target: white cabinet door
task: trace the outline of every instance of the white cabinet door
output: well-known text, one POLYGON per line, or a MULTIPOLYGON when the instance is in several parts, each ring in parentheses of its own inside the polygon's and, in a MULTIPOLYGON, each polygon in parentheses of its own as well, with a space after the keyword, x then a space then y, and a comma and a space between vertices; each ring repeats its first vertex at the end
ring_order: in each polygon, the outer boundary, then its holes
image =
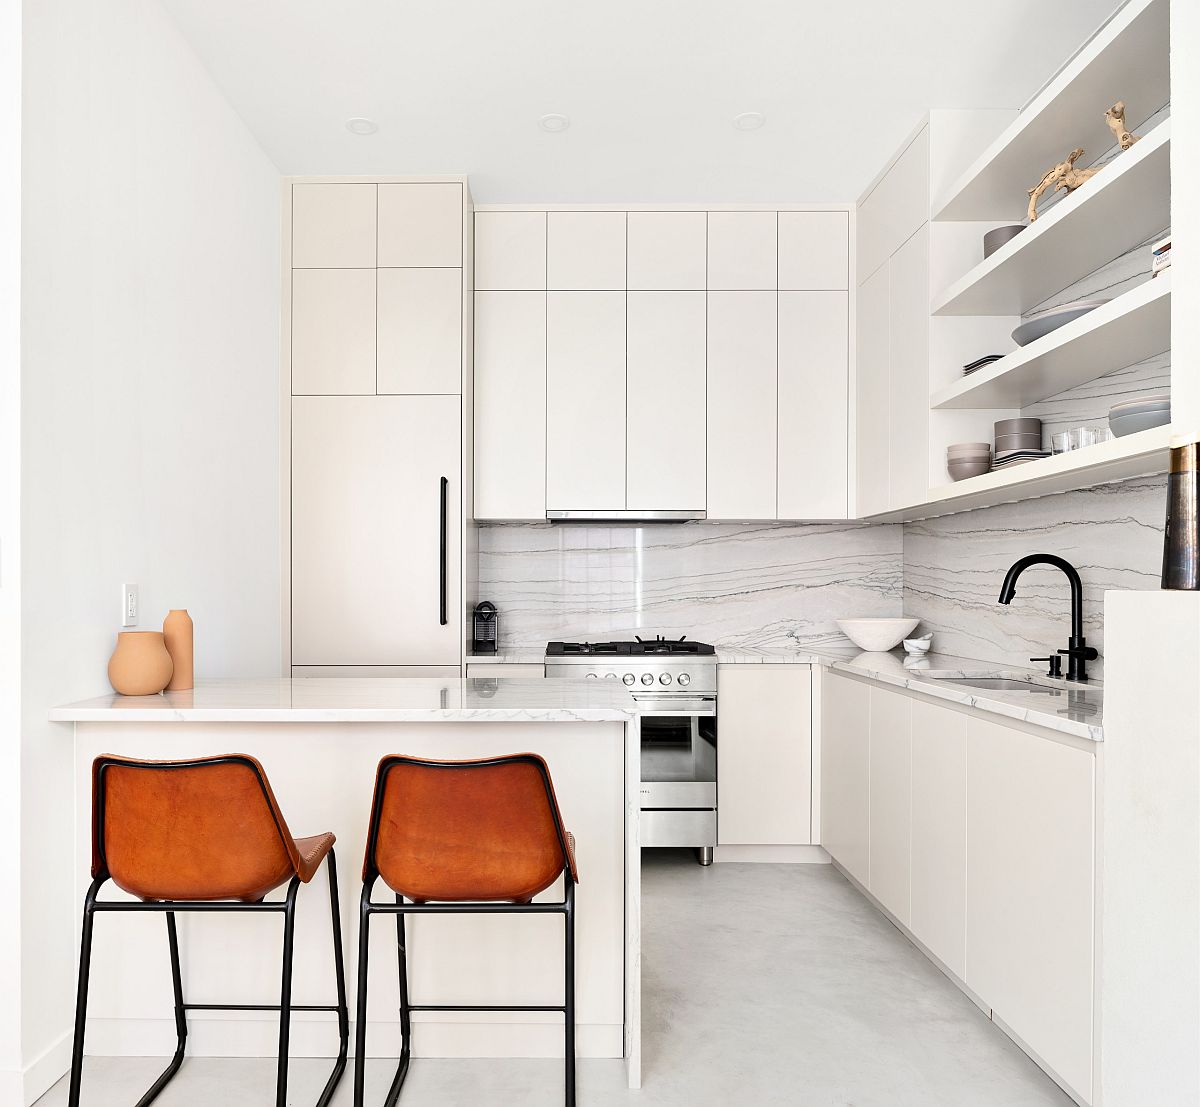
POLYGON ((627 226, 627 256, 628 288, 632 290, 704 290, 706 286, 706 212, 629 212, 627 226))
POLYGON ((930 174, 928 127, 924 127, 913 139, 858 207, 856 226, 859 284, 863 283, 877 271, 921 225, 929 220, 930 210, 929 182, 930 174))
POLYGON ((911 701, 909 696, 874 686, 871 690, 869 770, 869 890, 902 924, 909 925, 911 798, 911 701))
POLYGON ((462 270, 457 268, 378 269, 377 391, 381 394, 461 394, 462 332, 462 270))
POLYGON ((335 395, 374 394, 376 390, 376 269, 297 269, 292 272, 291 336, 291 390, 293 395, 335 395))
POLYGON ((929 228, 926 224, 904 244, 890 260, 889 317, 890 372, 889 505, 892 510, 924 503, 928 493, 929 355, 929 228))
POLYGON ((464 200, 462 183, 414 183, 378 184, 378 266, 383 267, 459 267, 463 266, 464 200))
POLYGON ((474 346, 474 518, 479 519, 544 520, 546 507, 546 296, 544 292, 479 292, 475 293, 474 346))
POLYGON ((966 795, 967 827, 966 928, 966 983, 1020 1039, 1087 1101, 1091 1099, 1094 890, 1094 757, 1092 753, 981 719, 967 719, 966 795))
POLYGON ((547 294, 547 415, 546 420, 547 508, 566 510, 608 510, 625 508, 626 414, 625 294, 621 292, 555 292, 547 294))
POLYGON ((848 294, 844 292, 779 292, 778 415, 778 518, 783 519, 845 519, 848 514, 848 294))
POLYGON ((705 508, 706 468, 699 460, 705 456, 706 416, 706 294, 702 292, 629 292, 628 301, 627 506, 632 509, 700 510, 705 508))
POLYGON ((709 290, 774 290, 777 286, 777 213, 771 211, 724 212, 708 212, 708 271, 707 286, 709 290))
POLYGON ((547 216, 547 287, 551 290, 623 290, 626 286, 626 212, 549 212, 547 216))
POLYGON ((755 520, 776 518, 777 507, 777 297, 775 292, 728 291, 708 293, 707 401, 707 515, 709 519, 755 520))
POLYGON ((807 666, 728 665, 718 669, 720 716, 718 743, 718 843, 722 845, 794 845, 811 843, 812 750, 811 746, 812 672, 807 666))
POLYGON ((376 264, 377 237, 376 222, 377 187, 374 183, 297 183, 292 185, 292 267, 297 268, 374 268, 376 264))
POLYGON ((474 286, 476 290, 543 290, 547 289, 546 272, 547 214, 543 212, 476 212, 474 223, 474 286))
POLYGON ((292 403, 292 660, 294 665, 458 665, 461 635, 460 574, 461 434, 459 397, 297 397, 292 403), (442 522, 442 478, 446 480, 444 529, 442 522))
POLYGON ((822 695, 821 765, 821 845, 864 887, 869 879, 869 762, 870 686, 827 671, 823 674, 822 695))
POLYGON ((785 212, 779 212, 778 287, 782 290, 847 290, 849 283, 849 216, 847 212, 785 212))
POLYGON ((964 977, 966 846, 966 715, 914 699, 912 703, 912 788, 910 930, 955 976, 964 977))
POLYGON ((860 518, 887 511, 889 503, 890 378, 890 267, 886 263, 859 289, 857 301, 856 417, 856 481, 855 516, 860 518))

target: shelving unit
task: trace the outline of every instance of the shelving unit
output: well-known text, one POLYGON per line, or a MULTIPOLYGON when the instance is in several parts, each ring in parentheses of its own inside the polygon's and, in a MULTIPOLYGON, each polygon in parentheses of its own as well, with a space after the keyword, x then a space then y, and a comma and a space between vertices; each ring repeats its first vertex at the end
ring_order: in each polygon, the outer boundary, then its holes
POLYGON ((1147 239, 1170 223, 1170 119, 1160 124, 1132 148, 1121 153, 1099 173, 948 288, 932 305, 933 315, 1019 315, 1040 304, 1046 298, 1147 239))
POLYGON ((1169 0, 1136 0, 1128 4, 1071 60, 933 206, 934 220, 995 220, 1023 218, 1024 190, 1035 184, 1041 173, 1064 157, 1073 144, 1096 156, 1113 144, 1103 117, 1104 110, 1118 97, 1126 101, 1128 122, 1135 127, 1169 101, 1169 0))
POLYGON ((1149 280, 1082 317, 935 393, 931 398, 931 409, 1023 408, 1171 348, 1171 287, 1169 270, 1154 280, 1149 280))

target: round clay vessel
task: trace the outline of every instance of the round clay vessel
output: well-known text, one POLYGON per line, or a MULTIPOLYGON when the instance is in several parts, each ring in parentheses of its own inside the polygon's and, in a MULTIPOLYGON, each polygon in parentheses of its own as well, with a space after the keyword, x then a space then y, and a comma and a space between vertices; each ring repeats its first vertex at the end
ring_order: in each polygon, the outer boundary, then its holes
POLYGON ((194 686, 193 659, 193 623, 186 609, 171 609, 165 619, 163 629, 165 645, 173 663, 173 673, 166 687, 169 691, 191 690, 194 686))
POLYGON ((117 644, 108 666, 108 676, 113 689, 122 695, 137 696, 157 694, 166 687, 172 676, 173 664, 165 644, 163 632, 151 631, 124 631, 118 633, 117 644))

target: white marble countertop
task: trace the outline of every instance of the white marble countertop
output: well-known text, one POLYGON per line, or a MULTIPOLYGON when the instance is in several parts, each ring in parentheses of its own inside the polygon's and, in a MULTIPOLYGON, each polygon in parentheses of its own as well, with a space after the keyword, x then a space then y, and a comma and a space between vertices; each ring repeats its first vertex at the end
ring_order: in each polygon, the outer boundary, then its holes
POLYGON ((467 664, 530 664, 543 665, 545 660, 545 647, 541 648, 514 648, 502 650, 493 654, 468 654, 465 659, 467 664))
POLYGON ((194 690, 141 697, 128 697, 112 694, 53 708, 48 715, 52 722, 160 722, 164 721, 233 722, 580 721, 625 721, 637 715, 636 705, 625 687, 597 681, 528 679, 468 679, 311 677, 286 679, 200 681, 194 690))

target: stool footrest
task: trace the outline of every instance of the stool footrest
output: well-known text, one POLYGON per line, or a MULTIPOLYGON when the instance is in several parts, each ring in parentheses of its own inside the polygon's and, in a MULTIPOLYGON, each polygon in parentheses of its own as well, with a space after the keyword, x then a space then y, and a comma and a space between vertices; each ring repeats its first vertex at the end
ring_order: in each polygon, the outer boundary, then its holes
MULTIPOLYGON (((182 1005, 183 1010, 208 1011, 281 1011, 281 1004, 205 1004, 187 1003, 182 1005)), ((340 1008, 336 1005, 309 1005, 289 1004, 289 1011, 328 1012, 339 1012, 340 1008)))
POLYGON ((409 1004, 407 1010, 414 1012, 550 1012, 565 1013, 565 1005, 427 1005, 409 1004))

